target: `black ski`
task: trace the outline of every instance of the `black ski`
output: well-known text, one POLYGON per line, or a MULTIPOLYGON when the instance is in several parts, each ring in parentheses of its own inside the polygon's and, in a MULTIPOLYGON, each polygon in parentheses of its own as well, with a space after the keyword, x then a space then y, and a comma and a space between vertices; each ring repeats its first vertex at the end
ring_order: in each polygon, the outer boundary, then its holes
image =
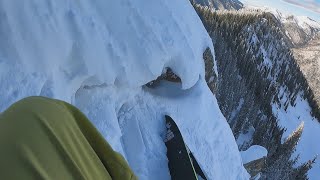
POLYGON ((166 115, 165 117, 166 121, 167 132, 166 135, 165 142, 167 149, 167 155, 169 162, 168 164, 172 180, 198 180, 199 175, 202 179, 206 179, 206 178, 199 165, 191 152, 185 144, 182 136, 176 124, 171 117, 166 115))

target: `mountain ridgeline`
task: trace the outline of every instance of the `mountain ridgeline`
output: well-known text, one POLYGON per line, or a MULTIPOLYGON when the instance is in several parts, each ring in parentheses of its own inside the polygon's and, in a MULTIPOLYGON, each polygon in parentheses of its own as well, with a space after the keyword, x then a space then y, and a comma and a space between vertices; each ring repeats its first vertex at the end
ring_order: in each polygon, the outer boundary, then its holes
POLYGON ((280 23, 271 13, 256 11, 243 12, 233 11, 214 11, 209 8, 193 4, 210 36, 214 44, 218 70, 217 87, 213 90, 216 94, 220 108, 230 125, 238 144, 240 150, 245 150, 252 145, 256 144, 267 148, 268 154, 263 167, 261 167, 261 179, 307 179, 307 172, 312 166, 314 159, 298 165, 299 156, 292 157, 303 130, 303 123, 283 143, 282 139, 283 135, 286 130, 278 124, 278 120, 274 113, 275 108, 287 110, 288 107, 295 107, 297 98, 307 99, 312 109, 312 114, 316 119, 320 119, 320 112, 318 106, 315 102, 313 93, 295 60, 292 52, 285 39, 285 36, 280 27, 280 23), (240 141, 244 135, 249 136, 246 141, 240 141))
POLYGON ((240 1, 236 0, 190 0, 194 2, 192 3, 197 3, 203 6, 205 6, 218 10, 238 10, 242 8, 243 8, 243 4, 240 1))

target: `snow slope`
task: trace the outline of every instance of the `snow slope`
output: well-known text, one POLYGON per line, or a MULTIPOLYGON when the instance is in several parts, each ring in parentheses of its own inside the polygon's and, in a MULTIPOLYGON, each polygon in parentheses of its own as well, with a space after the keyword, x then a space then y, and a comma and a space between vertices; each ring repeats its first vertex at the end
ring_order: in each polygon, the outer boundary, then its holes
POLYGON ((159 1, 125 0, 113 1, 97 0, 93 2, 85 0, 41 0, 19 1, 5 0, 0 2, 0 112, 19 99, 33 95, 47 96, 67 101, 77 106, 88 116, 114 149, 124 155, 133 169, 140 179, 169 179, 165 145, 162 139, 164 128, 163 114, 169 114, 175 119, 188 146, 198 160, 209 179, 247 179, 248 175, 243 167, 241 158, 231 131, 220 111, 215 98, 204 81, 204 66, 202 54, 206 47, 213 49, 211 41, 197 15, 188 1, 181 0, 173 1, 167 0, 159 1), (182 80, 182 85, 163 82, 155 89, 148 89, 143 85, 159 76, 165 67, 170 67, 182 80))
MULTIPOLYGON (((286 128, 286 132, 285 132, 283 137, 283 141, 288 137, 289 137, 292 132, 296 130, 301 123, 304 123, 304 128, 299 142, 296 149, 295 156, 299 154, 300 158, 298 162, 303 163, 309 160, 311 160, 315 157, 320 154, 320 150, 319 141, 318 137, 320 137, 320 125, 317 119, 316 119, 310 115, 311 110, 307 100, 303 99, 300 93, 295 102, 295 106, 289 105, 286 111, 284 108, 284 103, 288 96, 285 92, 284 96, 281 100, 281 107, 276 104, 272 104, 273 113, 278 119, 280 125, 286 128)), ((308 173, 308 178, 312 180, 316 180, 320 178, 320 162, 318 158, 312 169, 308 173)))
POLYGON ((75 99, 75 104, 92 119, 99 129, 113 146, 118 151, 124 154, 130 164, 141 179, 169 179, 169 173, 167 165, 166 150, 163 140, 166 134, 164 115, 168 114, 175 120, 180 129, 186 143, 199 162, 202 168, 210 179, 247 179, 243 167, 239 166, 241 159, 238 155, 237 148, 225 119, 219 110, 217 102, 202 78, 195 86, 187 90, 182 90, 178 84, 164 81, 155 89, 150 89, 146 87, 134 89, 121 89, 114 87, 88 87, 80 89, 76 94, 75 99), (110 121, 103 121, 106 117, 110 121), (107 111, 102 116, 102 111, 107 111))

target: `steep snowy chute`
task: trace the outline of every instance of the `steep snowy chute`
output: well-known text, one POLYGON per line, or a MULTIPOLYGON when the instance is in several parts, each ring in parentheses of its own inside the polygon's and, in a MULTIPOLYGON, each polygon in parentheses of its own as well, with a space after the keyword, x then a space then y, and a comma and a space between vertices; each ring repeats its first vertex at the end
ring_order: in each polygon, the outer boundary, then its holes
POLYGON ((206 47, 213 49, 211 41, 190 3, 185 0, 172 1, 168 0, 157 1, 127 0, 112 1, 98 0, 94 1, 80 0, 40 0, 18 1, 5 0, 0 2, 0 95, 1 99, 0 112, 14 102, 22 98, 33 95, 41 95, 64 100, 78 106, 91 120, 112 146, 116 150, 124 155, 137 175, 142 179, 169 179, 165 146, 162 137, 165 130, 164 114, 169 114, 175 119, 190 149, 194 154, 209 179, 245 179, 249 177, 243 166, 232 132, 220 111, 215 98, 211 93, 204 80, 204 66, 202 54, 206 47), (143 85, 159 76, 165 67, 169 67, 182 79, 182 86, 162 81, 156 89, 148 89, 143 85))

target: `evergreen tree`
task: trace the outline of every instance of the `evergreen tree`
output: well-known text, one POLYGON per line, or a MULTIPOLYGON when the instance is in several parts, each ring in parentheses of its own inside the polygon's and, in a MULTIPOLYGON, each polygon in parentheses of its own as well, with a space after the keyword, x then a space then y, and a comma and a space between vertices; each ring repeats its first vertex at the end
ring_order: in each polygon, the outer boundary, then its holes
POLYGON ((303 131, 304 125, 303 121, 299 126, 285 141, 282 145, 280 145, 274 153, 268 156, 266 163, 267 165, 265 169, 264 168, 263 173, 267 179, 271 178, 272 179, 279 179, 288 180, 295 179, 296 176, 302 177, 306 177, 307 171, 308 171, 310 167, 311 169, 312 161, 306 163, 300 167, 296 168, 294 166, 297 162, 299 158, 299 156, 296 157, 292 159, 292 156, 301 137, 303 131))
POLYGON ((245 12, 215 11, 193 4, 196 10, 211 38, 215 46, 215 52, 218 72, 216 94, 221 111, 226 118, 236 138, 241 134, 248 132, 251 126, 254 130, 253 137, 243 145, 239 145, 240 149, 244 150, 253 144, 257 144, 266 147, 269 153, 266 162, 266 166, 262 174, 263 177, 269 177, 289 179, 294 176, 293 173, 298 173, 300 177, 306 176, 308 168, 311 167, 312 161, 306 163, 298 170, 295 166, 299 158, 298 156, 292 159, 292 154, 301 135, 303 127, 302 124, 282 145, 281 140, 285 129, 279 126, 277 118, 273 113, 272 104, 286 109, 290 106, 294 106, 298 95, 302 93, 308 100, 313 111, 315 112, 312 94, 304 77, 295 61, 290 49, 283 40, 284 34, 278 27, 278 23, 276 19, 272 14, 259 11, 245 12), (239 101, 245 102, 239 107, 239 101))

